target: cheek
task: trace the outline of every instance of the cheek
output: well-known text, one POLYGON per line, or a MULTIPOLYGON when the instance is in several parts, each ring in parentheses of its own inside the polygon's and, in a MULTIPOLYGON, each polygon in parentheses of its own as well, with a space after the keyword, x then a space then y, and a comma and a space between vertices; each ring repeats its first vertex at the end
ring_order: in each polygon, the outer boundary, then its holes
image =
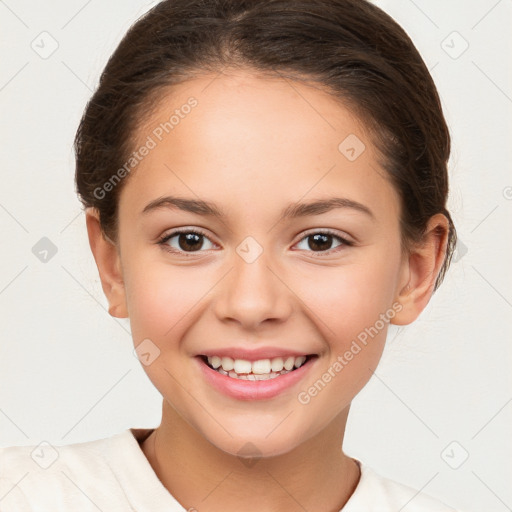
POLYGON ((400 261, 399 249, 392 246, 386 251, 369 251, 363 260, 322 273, 318 272, 308 283, 301 287, 300 293, 317 318, 316 324, 323 334, 327 356, 311 381, 312 385, 320 379, 317 387, 321 390, 324 384, 331 388, 332 393, 324 393, 321 401, 334 397, 339 404, 346 403, 364 386, 377 366, 384 348, 388 326, 395 313, 394 293, 400 261))
POLYGON ((330 340, 334 349, 342 349, 349 338, 355 337, 366 328, 371 326, 388 310, 392 307, 398 268, 398 259, 389 255, 373 255, 365 261, 315 272, 308 280, 297 284, 300 296, 304 297, 304 301, 316 314, 319 320, 318 324, 323 325, 326 338, 330 340))
POLYGON ((125 282, 128 312, 130 319, 135 344, 141 339, 149 338, 161 341, 180 338, 180 333, 187 322, 183 322, 187 315, 194 315, 194 308, 201 308, 201 299, 206 295, 212 284, 208 281, 208 273, 184 267, 173 266, 155 262, 147 264, 133 267, 125 271, 125 282))
POLYGON ((151 360, 146 362, 141 358, 144 370, 155 387, 165 397, 173 397, 173 403, 184 412, 187 408, 187 394, 183 394, 182 383, 188 381, 186 369, 182 363, 187 356, 186 347, 181 342, 186 336, 186 332, 200 311, 202 302, 214 283, 207 280, 208 274, 190 268, 167 265, 160 260, 132 266, 125 271, 125 283, 128 311, 134 346, 141 346, 139 357, 145 353, 150 353, 151 360))
POLYGON ((326 354, 321 360, 316 370, 304 384, 297 398, 299 403, 305 406, 310 413, 321 419, 321 423, 327 423, 348 406, 352 400, 370 379, 380 360, 384 348, 389 321, 393 315, 394 311, 389 301, 389 291, 379 286, 383 283, 376 280, 378 276, 367 272, 351 272, 345 277, 340 277, 329 282, 329 292, 319 294, 311 301, 319 319, 316 323, 324 338, 326 354))

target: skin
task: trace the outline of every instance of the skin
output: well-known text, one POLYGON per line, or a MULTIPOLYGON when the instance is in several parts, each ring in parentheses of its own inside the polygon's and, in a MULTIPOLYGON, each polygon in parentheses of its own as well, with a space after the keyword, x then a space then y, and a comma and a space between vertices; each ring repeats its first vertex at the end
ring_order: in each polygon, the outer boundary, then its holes
MULTIPOLYGON (((129 317, 135 346, 149 338, 161 353, 144 370, 163 397, 162 423, 141 446, 160 481, 184 507, 206 512, 243 510, 250 511, 304 510, 339 511, 356 488, 360 476, 357 464, 341 450, 350 402, 372 376, 384 348, 388 323, 308 404, 298 402, 298 393, 308 389, 349 349, 353 340, 394 306, 400 308, 390 322, 401 326, 413 322, 427 305, 445 255, 448 229, 447 219, 440 214, 431 218, 423 241, 403 253, 400 244, 400 200, 380 166, 378 156, 362 124, 350 111, 318 88, 281 78, 271 79, 240 70, 193 79, 168 91, 134 138, 141 142, 192 95, 199 103, 142 161, 131 174, 120 195, 118 237, 115 244, 103 236, 95 209, 86 210, 90 244, 113 317, 129 317), (319 356, 302 381, 274 398, 266 400, 238 400, 221 394, 203 379, 194 356, 209 348, 234 347, 289 347, 319 356), (289 205, 337 196, 363 203, 374 216, 347 207, 311 216, 279 221, 281 211, 289 205), (220 219, 164 207, 143 215, 143 208, 156 198, 169 195, 215 202, 227 215, 220 219), (188 253, 171 253, 158 243, 158 238, 179 227, 202 229, 207 234, 188 253), (365 145, 365 151, 352 163, 337 148, 349 134, 355 134, 365 145), (264 251, 252 264, 245 261, 235 250, 250 235, 264 251), (318 249, 311 236, 327 228, 354 243, 347 246, 334 237, 318 249), (236 454, 250 441, 256 457, 252 465, 236 454)), ((166 243, 180 252, 179 235, 166 243)))

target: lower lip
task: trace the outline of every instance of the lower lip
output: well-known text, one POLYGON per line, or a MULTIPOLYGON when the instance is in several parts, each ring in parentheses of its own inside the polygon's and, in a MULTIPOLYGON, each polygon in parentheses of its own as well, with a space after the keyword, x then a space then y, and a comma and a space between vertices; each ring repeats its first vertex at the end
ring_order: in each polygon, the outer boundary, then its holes
POLYGON ((287 373, 271 379, 258 381, 252 381, 233 378, 226 376, 211 368, 203 361, 201 357, 197 357, 200 368, 207 381, 222 393, 239 400, 261 400, 270 399, 276 396, 295 385, 307 374, 317 358, 315 357, 309 359, 301 367, 287 373))

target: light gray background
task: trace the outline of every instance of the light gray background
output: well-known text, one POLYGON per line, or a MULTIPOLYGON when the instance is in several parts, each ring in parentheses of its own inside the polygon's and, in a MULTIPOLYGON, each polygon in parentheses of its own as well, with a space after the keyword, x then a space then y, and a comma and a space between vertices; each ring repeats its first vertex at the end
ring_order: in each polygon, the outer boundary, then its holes
MULTIPOLYGON (((512 274, 510 270, 512 193, 511 154, 512 81, 510 69, 512 1, 381 0, 376 2, 406 29, 425 59, 438 86, 453 138, 450 205, 462 244, 445 281, 417 322, 405 328, 391 330, 385 355, 373 379, 354 401, 344 449, 385 475, 427 492, 467 512, 512 510, 511 469, 512 380, 510 371, 511 353, 512 274)), ((0 29, 2 44, 0 55, 1 152, 0 225, 1 232, 0 303, 0 445, 66 444, 107 437, 130 427, 154 427, 159 424, 161 399, 133 354, 128 320, 110 318, 87 240, 84 217, 73 189, 74 165, 72 141, 81 113, 111 52, 132 22, 156 2, 77 0, 43 2, 0 0, 0 29), (31 250, 42 237, 50 238, 58 253, 42 262, 31 250)))

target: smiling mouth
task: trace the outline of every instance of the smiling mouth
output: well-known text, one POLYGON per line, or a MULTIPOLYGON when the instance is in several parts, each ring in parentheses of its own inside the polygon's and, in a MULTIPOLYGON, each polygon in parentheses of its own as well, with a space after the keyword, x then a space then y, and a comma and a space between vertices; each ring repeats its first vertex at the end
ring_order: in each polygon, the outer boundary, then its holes
POLYGON ((298 356, 278 357, 270 359, 263 359, 252 361, 241 359, 236 359, 228 357, 208 356, 203 355, 199 356, 206 365, 213 370, 221 374, 235 379, 256 381, 273 379, 294 371, 308 363, 311 360, 318 357, 315 353, 305 356, 298 356))

